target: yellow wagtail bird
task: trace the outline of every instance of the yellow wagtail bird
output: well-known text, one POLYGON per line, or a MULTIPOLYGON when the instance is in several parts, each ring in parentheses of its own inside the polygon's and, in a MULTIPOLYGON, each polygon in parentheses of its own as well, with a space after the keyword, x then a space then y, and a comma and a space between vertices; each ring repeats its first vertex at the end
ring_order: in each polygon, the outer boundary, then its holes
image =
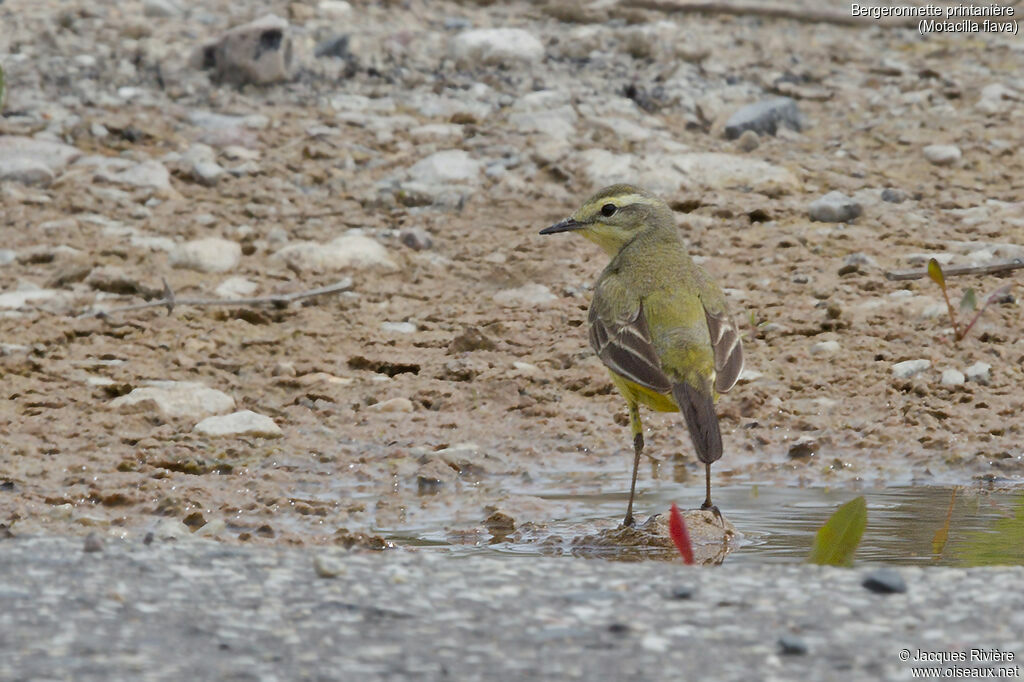
POLYGON ((711 499, 710 465, 722 456, 721 434, 714 404, 718 395, 733 388, 743 367, 742 345, 739 332, 729 315, 724 294, 706 271, 691 260, 677 230, 672 211, 665 202, 639 187, 622 184, 604 188, 585 202, 571 217, 541 231, 543 235, 575 231, 601 247, 612 259, 597 281, 589 314, 589 340, 627 403, 634 445, 634 461, 630 494, 624 525, 631 525, 637 473, 644 442, 639 411, 640 403, 658 411, 682 412, 698 457, 706 468, 706 498, 701 508, 720 514, 711 499))

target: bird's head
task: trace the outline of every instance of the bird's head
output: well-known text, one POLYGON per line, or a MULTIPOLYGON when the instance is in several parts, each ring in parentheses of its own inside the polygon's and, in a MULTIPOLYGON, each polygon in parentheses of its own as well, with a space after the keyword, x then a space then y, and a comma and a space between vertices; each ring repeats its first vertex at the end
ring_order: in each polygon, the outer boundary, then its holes
POLYGON ((620 184, 604 188, 591 197, 569 218, 544 229, 539 233, 544 235, 572 231, 578 232, 598 245, 611 256, 616 255, 623 246, 644 230, 675 226, 671 210, 664 201, 643 189, 630 185, 620 184))

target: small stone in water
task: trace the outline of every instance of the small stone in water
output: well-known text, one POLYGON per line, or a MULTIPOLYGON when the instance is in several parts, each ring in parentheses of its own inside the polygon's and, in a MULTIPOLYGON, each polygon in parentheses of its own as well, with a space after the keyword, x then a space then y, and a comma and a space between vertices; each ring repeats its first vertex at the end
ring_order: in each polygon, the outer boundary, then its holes
POLYGON ((99 552, 103 550, 103 543, 100 537, 95 532, 91 532, 86 536, 84 543, 83 551, 87 553, 99 552))

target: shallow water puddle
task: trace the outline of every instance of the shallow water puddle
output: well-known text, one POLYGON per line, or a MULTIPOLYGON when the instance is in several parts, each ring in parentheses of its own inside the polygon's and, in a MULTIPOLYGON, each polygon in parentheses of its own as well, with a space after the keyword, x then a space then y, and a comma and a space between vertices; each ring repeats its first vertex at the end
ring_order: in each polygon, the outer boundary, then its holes
MULTIPOLYGON (((729 552, 717 552, 718 562, 789 563, 805 560, 816 532, 839 505, 863 493, 868 503, 868 525, 856 557, 858 562, 956 566, 1010 564, 1024 565, 1024 491, 983 491, 973 488, 905 487, 863 491, 747 485, 716 487, 715 500, 738 532, 729 552)), ((574 512, 571 518, 556 519, 542 524, 521 524, 512 529, 497 527, 461 531, 454 528, 376 529, 397 544, 428 547, 458 555, 485 553, 510 556, 549 555, 573 555, 623 560, 679 559, 666 538, 660 542, 650 524, 648 537, 615 535, 625 504, 625 495, 559 491, 555 485, 545 492, 530 491, 539 497, 564 503, 574 512)), ((667 510, 673 501, 700 501, 702 491, 688 486, 682 488, 648 491, 639 499, 640 511, 667 510)), ((641 514, 638 521, 642 524, 648 519, 641 514)))

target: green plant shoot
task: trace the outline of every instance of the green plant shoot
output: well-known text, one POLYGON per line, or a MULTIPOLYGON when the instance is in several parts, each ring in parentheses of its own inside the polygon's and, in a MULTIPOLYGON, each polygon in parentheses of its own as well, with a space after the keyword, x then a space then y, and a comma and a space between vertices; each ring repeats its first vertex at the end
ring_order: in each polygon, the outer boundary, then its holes
POLYGON ((855 552, 860 542, 867 523, 867 510, 865 498, 861 495, 838 508, 817 533, 813 546, 807 562, 821 565, 848 566, 852 565, 855 552))

